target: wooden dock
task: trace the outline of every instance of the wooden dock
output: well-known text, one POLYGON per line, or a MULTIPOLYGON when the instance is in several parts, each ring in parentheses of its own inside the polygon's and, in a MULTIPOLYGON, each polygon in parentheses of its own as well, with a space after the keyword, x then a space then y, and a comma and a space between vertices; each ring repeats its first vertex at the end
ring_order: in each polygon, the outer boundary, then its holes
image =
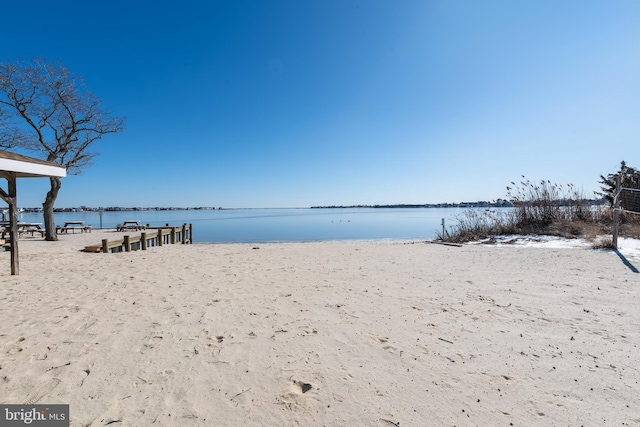
POLYGON ((113 240, 103 239, 101 244, 85 246, 84 251, 87 252, 105 253, 122 252, 129 252, 133 250, 147 250, 148 247, 157 246, 161 246, 164 244, 177 244, 175 243, 189 244, 193 244, 192 229, 192 224, 184 224, 180 227, 172 226, 146 227, 146 230, 137 235, 132 236, 126 235, 121 239, 117 239, 113 240))

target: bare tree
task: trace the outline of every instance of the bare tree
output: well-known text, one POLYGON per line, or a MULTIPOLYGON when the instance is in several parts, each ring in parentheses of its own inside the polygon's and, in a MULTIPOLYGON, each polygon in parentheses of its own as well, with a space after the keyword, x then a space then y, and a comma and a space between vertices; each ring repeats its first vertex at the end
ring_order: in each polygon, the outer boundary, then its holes
POLYGON ((9 116, 6 111, 0 108, 0 149, 8 149, 17 146, 23 145, 23 138, 22 134, 19 129, 19 128, 9 116))
MULTIPOLYGON (((11 146, 18 147, 38 153, 42 159, 56 163, 66 168, 69 174, 79 174, 97 154, 88 150, 90 145, 107 134, 119 132, 123 129, 124 118, 116 117, 101 107, 101 100, 86 89, 83 79, 70 73, 66 66, 41 59, 35 59, 30 64, 14 63, 0 63, 0 144, 6 147, 11 146)), ((55 201, 61 187, 61 178, 50 177, 51 185, 43 204, 46 240, 57 240, 53 211, 55 201)))

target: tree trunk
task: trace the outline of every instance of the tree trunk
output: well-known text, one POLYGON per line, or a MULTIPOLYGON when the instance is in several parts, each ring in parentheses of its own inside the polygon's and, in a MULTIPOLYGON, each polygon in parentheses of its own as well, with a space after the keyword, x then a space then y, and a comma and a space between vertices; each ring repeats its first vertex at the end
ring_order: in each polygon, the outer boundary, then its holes
POLYGON ((45 202, 43 204, 45 232, 45 240, 50 241, 58 241, 55 224, 53 212, 55 200, 57 199, 58 193, 61 187, 61 180, 57 177, 50 177, 51 187, 46 196, 45 202))

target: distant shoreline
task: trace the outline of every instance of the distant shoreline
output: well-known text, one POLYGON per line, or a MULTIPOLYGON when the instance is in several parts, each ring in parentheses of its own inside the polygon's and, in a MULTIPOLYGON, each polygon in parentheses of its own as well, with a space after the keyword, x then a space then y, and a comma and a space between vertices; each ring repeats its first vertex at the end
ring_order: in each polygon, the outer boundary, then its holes
MULTIPOLYGON (((232 207, 90 207, 86 206, 74 207, 55 208, 53 212, 98 212, 102 211, 106 212, 139 211, 177 211, 200 210, 226 210, 259 209, 370 209, 399 209, 434 208, 496 208, 515 207, 514 202, 502 199, 493 202, 481 201, 471 202, 411 204, 381 204, 367 205, 363 204, 351 205, 324 205, 305 207, 273 207, 269 208, 259 207, 240 208, 232 207)), ((586 201, 593 206, 602 205, 608 202, 604 199, 590 199, 586 201)), ((43 208, 21 208, 21 213, 41 213, 43 208)))

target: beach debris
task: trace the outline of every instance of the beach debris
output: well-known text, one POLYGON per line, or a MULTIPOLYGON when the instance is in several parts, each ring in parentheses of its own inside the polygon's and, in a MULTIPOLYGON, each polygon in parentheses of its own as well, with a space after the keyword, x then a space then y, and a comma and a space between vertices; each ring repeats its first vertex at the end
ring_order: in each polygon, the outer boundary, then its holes
POLYGON ((303 394, 307 392, 313 388, 314 387, 310 384, 302 381, 294 381, 294 385, 295 385, 299 386, 301 391, 303 394))
POLYGON ((443 338, 437 338, 442 341, 450 344, 455 344, 451 341, 447 340, 443 338))
POLYGON ((239 396, 244 393, 245 393, 251 390, 251 388, 249 388, 247 389, 242 391, 238 393, 231 398, 232 399, 239 396))
POLYGON ((425 241, 425 243, 435 244, 446 245, 444 246, 462 247, 463 245, 458 243, 448 242, 433 240, 427 240, 429 241, 425 241))
POLYGON ((50 368, 45 371, 47 372, 56 369, 66 366, 72 365, 71 364, 71 362, 68 362, 62 365, 50 367, 50 368))
POLYGON ((503 305, 495 304, 495 306, 503 308, 507 308, 511 306, 513 304, 509 303, 508 305, 503 305))
POLYGON ((85 373, 86 373, 86 377, 82 379, 79 385, 81 387, 83 386, 84 382, 88 376, 89 376, 91 372, 90 368, 88 368, 82 371, 85 373))

